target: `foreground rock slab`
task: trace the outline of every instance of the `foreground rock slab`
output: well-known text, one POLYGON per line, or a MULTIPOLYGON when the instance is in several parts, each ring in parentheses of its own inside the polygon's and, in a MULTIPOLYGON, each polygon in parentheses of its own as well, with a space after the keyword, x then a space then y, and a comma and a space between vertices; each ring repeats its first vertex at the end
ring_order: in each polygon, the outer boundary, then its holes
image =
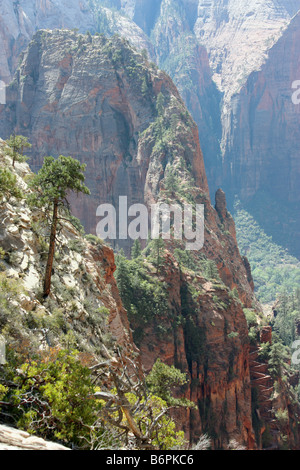
POLYGON ((4 425, 0 425, 0 450, 60 450, 65 451, 70 449, 58 444, 52 442, 48 442, 40 438, 31 435, 23 431, 18 430, 4 425))

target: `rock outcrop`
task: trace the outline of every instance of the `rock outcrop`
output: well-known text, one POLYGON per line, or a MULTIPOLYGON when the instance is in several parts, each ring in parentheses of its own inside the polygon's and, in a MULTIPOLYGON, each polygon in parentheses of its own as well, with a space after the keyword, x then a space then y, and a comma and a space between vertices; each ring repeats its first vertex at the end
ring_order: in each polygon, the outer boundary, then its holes
POLYGON ((18 430, 11 427, 0 425, 0 451, 39 451, 69 451, 70 449, 58 444, 46 441, 40 438, 31 435, 23 431, 18 430))
MULTIPOLYGON (((46 302, 42 297, 42 287, 46 261, 45 252, 47 248, 45 240, 46 235, 42 212, 29 207, 25 199, 2 203, 0 209, 1 218, 0 227, 0 242, 2 250, 1 271, 5 271, 7 278, 20 284, 21 295, 15 299, 19 314, 18 325, 30 317, 32 330, 22 327, 11 346, 18 348, 22 342, 21 338, 32 343, 28 349, 60 346, 61 335, 70 332, 74 336, 76 345, 96 359, 98 357, 107 358, 107 352, 112 350, 116 342, 131 354, 138 352, 134 345, 126 312, 122 305, 113 275, 116 268, 112 249, 98 242, 86 240, 72 223, 66 221, 60 232, 53 269, 51 295, 46 302), (44 323, 49 324, 49 328, 44 329, 38 326, 44 323)), ((24 181, 30 177, 31 171, 26 163, 16 163, 14 173, 17 178, 17 183, 25 196, 31 191, 24 181)), ((0 138, 0 167, 7 166, 10 160, 6 155, 5 144, 0 138)))
POLYGON ((202 434, 206 433, 211 437, 214 449, 225 449, 232 438, 249 449, 256 449, 256 444, 252 428, 251 407, 251 391, 249 361, 249 346, 247 325, 241 304, 237 299, 230 298, 228 289, 215 281, 208 281, 200 274, 182 270, 172 255, 167 253, 159 277, 159 282, 167 284, 170 310, 163 319, 159 319, 160 335, 157 331, 157 321, 154 317, 145 329, 140 346, 142 362, 146 370, 150 371, 157 358, 170 365, 174 364, 187 374, 188 383, 181 392, 189 400, 197 404, 196 409, 174 412, 175 420, 180 425, 192 442, 196 443, 202 434), (178 315, 182 315, 182 322, 178 325, 178 315))
MULTIPOLYGON (((188 327, 178 330, 178 337, 155 338, 150 328, 147 338, 142 345, 141 357, 144 366, 148 371, 156 357, 160 357, 170 364, 176 364, 189 374, 192 383, 185 393, 200 406, 198 412, 189 416, 181 415, 179 423, 194 442, 205 428, 219 432, 224 424, 225 430, 215 442, 216 449, 226 444, 229 435, 250 447, 254 446, 251 424, 251 398, 247 338, 247 326, 242 306, 259 308, 248 280, 248 274, 237 247, 234 222, 227 209, 225 194, 220 190, 217 195, 216 211, 211 204, 197 127, 186 109, 174 84, 168 76, 151 65, 123 39, 83 36, 67 31, 41 32, 36 35, 25 54, 24 59, 8 92, 8 103, 0 118, 1 126, 7 137, 13 130, 28 137, 33 146, 30 154, 30 164, 35 170, 41 166, 44 155, 71 155, 86 164, 86 183, 91 190, 91 198, 71 201, 74 211, 91 233, 95 231, 97 206, 102 203, 111 203, 117 206, 119 196, 128 196, 128 206, 134 203, 151 204, 155 202, 190 200, 205 205, 205 243, 202 252, 194 253, 195 259, 203 256, 210 260, 220 280, 219 288, 206 282, 203 277, 182 277, 172 256, 164 274, 170 285, 170 301, 179 312, 185 310, 188 327), (166 179, 171 167, 180 181, 179 194, 166 188, 166 179), (195 301, 188 292, 190 282, 199 293, 195 301), (205 344, 210 357, 201 355, 205 344), (159 96, 164 102, 164 108, 158 108, 159 96), (217 417, 214 425, 207 412, 217 417), (156 343, 155 354, 148 353, 156 343)), ((116 240, 128 252, 132 244, 131 240, 116 240)), ((107 278, 112 279, 113 270, 108 263, 107 278)), ((167 326, 173 332, 173 322, 167 326)))
POLYGON ((17 2, 13 2, 10 0, 1 0, 0 5, 0 79, 9 84, 20 59, 19 58, 20 53, 24 50, 34 34, 38 29, 73 28, 78 28, 80 31, 95 30, 94 18, 86 0, 70 0, 66 1, 50 0, 45 1, 41 0, 21 0, 17 2))

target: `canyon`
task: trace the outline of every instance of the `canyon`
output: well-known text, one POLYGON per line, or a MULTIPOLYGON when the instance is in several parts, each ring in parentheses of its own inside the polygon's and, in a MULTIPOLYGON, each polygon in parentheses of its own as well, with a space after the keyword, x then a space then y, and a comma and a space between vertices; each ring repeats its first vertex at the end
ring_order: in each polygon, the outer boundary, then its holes
MULTIPOLYGON (((86 183, 91 192, 91 197, 71 198, 72 211, 82 222, 87 233, 95 234, 97 222, 96 211, 99 204, 112 204, 118 209, 119 196, 127 196, 129 206, 137 203, 150 205, 157 202, 197 203, 205 205, 205 243, 202 252, 191 254, 194 265, 210 261, 213 274, 209 277, 200 269, 187 269, 176 260, 175 245, 167 244, 164 253, 164 265, 160 272, 149 271, 156 283, 168 285, 168 308, 158 324, 166 333, 163 337, 157 334, 157 318, 150 320, 136 349, 131 332, 142 328, 137 318, 131 325, 114 281, 115 263, 113 251, 107 247, 89 247, 88 258, 104 267, 105 279, 97 266, 92 273, 99 291, 105 291, 105 305, 110 311, 110 328, 118 341, 139 355, 145 371, 149 372, 158 358, 170 365, 174 365, 187 374, 189 384, 177 392, 197 404, 196 409, 175 412, 176 421, 193 444, 206 432, 211 435, 214 449, 226 448, 232 439, 249 449, 261 448, 266 427, 261 419, 262 415, 271 426, 271 446, 281 446, 278 425, 271 407, 288 410, 288 424, 285 430, 291 449, 299 446, 297 424, 293 417, 299 410, 291 404, 288 393, 276 401, 270 398, 275 388, 266 363, 259 360, 259 351, 265 340, 263 333, 251 346, 246 316, 249 310, 256 316, 260 328, 266 327, 261 307, 255 296, 250 264, 239 252, 234 221, 230 213, 236 194, 273 238, 298 257, 299 222, 298 157, 299 107, 292 103, 291 82, 300 77, 298 48, 299 17, 297 2, 249 2, 242 6, 240 2, 154 1, 149 12, 144 0, 109 2, 116 10, 110 10, 105 2, 32 2, 25 0, 13 5, 3 0, 0 21, 0 39, 3 53, 0 58, 0 78, 7 83, 6 105, 0 105, 0 136, 5 139, 15 132, 26 136, 33 146, 28 153, 30 168, 36 172, 42 167, 44 156, 70 155, 86 165, 86 183), (258 392, 261 401, 254 402, 252 394, 261 385, 270 395, 258 392), (179 183, 170 189, 166 183, 172 171, 179 183), (105 283, 110 285, 112 295, 107 294, 105 283), (176 324, 178 316, 182 317, 182 323, 176 324)), ((109 241, 116 253, 122 248, 129 256, 134 241, 127 240, 109 241)))
POLYGON ((230 193, 239 195, 255 218, 268 234, 272 234, 274 241, 288 248, 291 253, 299 258, 299 236, 300 232, 299 203, 299 127, 300 105, 294 103, 292 98, 293 92, 292 85, 300 73, 300 63, 297 45, 299 38, 300 12, 293 19, 279 40, 269 51, 267 60, 258 71, 252 73, 238 95, 234 97, 235 104, 231 114, 231 126, 233 130, 229 141, 226 146, 224 172, 228 179, 223 187, 231 188, 230 193))
MULTIPOLYGON (((220 274, 221 291, 207 285, 208 293, 200 296, 201 304, 196 324, 203 324, 212 348, 219 343, 221 361, 219 365, 213 352, 210 367, 216 369, 211 387, 205 392, 186 390, 193 400, 213 401, 213 397, 228 380, 227 400, 239 403, 238 411, 233 408, 221 418, 225 421, 238 412, 234 422, 241 422, 241 428, 231 424, 228 428, 228 434, 237 437, 248 445, 254 446, 251 425, 251 391, 248 366, 247 327, 242 308, 236 305, 226 311, 226 319, 216 310, 217 335, 211 325, 212 297, 226 299, 235 287, 243 305, 250 308, 254 305, 259 310, 244 262, 238 251, 233 220, 227 210, 225 194, 219 190, 216 199, 216 210, 211 204, 197 128, 186 109, 176 88, 168 76, 152 66, 124 40, 85 35, 84 39, 76 33, 61 31, 50 33, 41 31, 36 34, 27 51, 15 80, 9 88, 7 104, 0 117, 1 127, 9 135, 13 128, 30 139, 33 148, 28 152, 31 167, 37 169, 41 166, 44 155, 68 154, 86 164, 86 183, 91 191, 91 196, 72 200, 73 211, 83 222, 88 233, 94 233, 96 220, 96 206, 102 202, 115 203, 119 195, 127 196, 129 203, 138 202, 148 204, 165 201, 166 193, 164 183, 171 164, 180 179, 180 187, 187 187, 194 200, 205 205, 206 218, 204 254, 214 263, 220 274), (229 356, 232 356, 232 346, 226 337, 230 328, 238 332, 235 363, 230 366, 229 356), (162 118, 156 114, 158 96, 163 96, 165 105, 162 118), (147 90, 142 96, 138 91, 145 77, 148 85, 147 90), (228 378, 228 366, 233 368, 236 379, 228 378), (171 116, 176 118, 172 133, 169 126, 171 116), (161 132, 162 142, 158 146, 156 132, 161 132), (136 70, 133 78, 128 64, 136 70), (223 322, 229 325, 227 333, 223 322)), ((182 357, 182 369, 203 387, 201 377, 205 377, 201 356, 192 362, 182 345, 191 341, 188 333, 181 332, 182 343, 181 352, 171 336, 166 345, 167 351, 175 346, 182 357)), ((205 427, 198 416, 195 424, 191 425, 192 416, 184 425, 188 437, 195 441, 205 427)), ((169 303, 179 310, 183 308, 180 301, 176 306, 173 296, 178 297, 183 285, 180 281, 170 289, 169 303)), ((156 351, 152 361, 165 355, 160 352, 165 346, 154 348, 156 340, 148 334, 146 344, 141 345, 142 350, 151 346, 156 351)), ((179 273, 171 263, 165 274, 174 282, 179 273)), ((142 363, 148 372, 150 355, 141 353, 142 363)), ((170 354, 167 361, 171 364, 178 363, 177 355, 170 354)), ((133 242, 124 239, 123 249, 129 251, 133 242)), ((221 397, 212 408, 214 415, 221 404, 221 397)), ((220 438, 215 447, 225 446, 226 438, 220 438)), ((197 285, 205 284, 204 279, 198 278, 197 285)), ((172 260, 172 245, 169 254, 172 260)), ((220 415, 216 425, 218 430, 220 415)))
MULTIPOLYGON (((199 0, 180 1, 159 0, 151 3, 150 11, 145 1, 104 1, 79 2, 75 0, 65 3, 50 0, 44 4, 30 0, 24 0, 14 4, 1 0, 0 29, 1 53, 0 62, 0 79, 9 84, 18 65, 20 54, 26 47, 37 29, 76 28, 81 32, 99 32, 108 35, 118 34, 127 38, 138 50, 147 50, 149 57, 171 76, 197 125, 210 189, 213 194, 220 186, 226 191, 229 207, 232 212, 235 195, 239 198, 265 231, 292 254, 299 258, 299 247, 297 241, 299 234, 299 203, 295 188, 298 174, 294 163, 290 164, 291 157, 283 155, 290 152, 290 137, 285 130, 287 124, 293 136, 299 107, 291 104, 291 82, 299 79, 294 65, 298 63, 296 43, 298 2, 294 0, 273 2, 232 0, 228 2, 217 0, 206 2, 199 0), (262 81, 262 70, 269 69, 267 78, 272 86, 256 113, 253 107, 257 99, 256 92, 252 82, 256 72, 262 81), (257 112, 264 113, 262 121, 265 126, 277 119, 274 133, 256 123, 260 121, 257 112), (253 135, 255 124, 261 128, 257 136, 257 145, 252 146, 253 135), (260 153, 264 145, 272 159, 260 153), (266 179, 269 174, 273 190, 269 191, 266 179), (240 174, 248 175, 245 189, 240 174), (281 221, 274 215, 275 210, 282 212, 281 221), (282 64, 281 78, 276 67, 278 63, 282 64), (276 142, 276 134, 281 136, 280 147, 276 142), (275 164, 280 149, 280 165, 275 164), (279 106, 278 99, 285 108, 284 114, 279 106), (250 99, 246 104, 245 88, 250 99), (274 195, 280 193, 280 203, 274 195), (286 178, 281 177, 283 169, 286 178), (281 183, 286 180, 284 189, 281 183)), ((291 152, 297 154, 297 147, 291 152)))

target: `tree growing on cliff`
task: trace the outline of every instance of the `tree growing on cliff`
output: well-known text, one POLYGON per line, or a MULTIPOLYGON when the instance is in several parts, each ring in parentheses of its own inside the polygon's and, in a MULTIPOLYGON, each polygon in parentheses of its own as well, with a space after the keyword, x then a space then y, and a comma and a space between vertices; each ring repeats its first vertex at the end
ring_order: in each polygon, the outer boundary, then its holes
POLYGON ((89 190, 84 184, 84 174, 86 166, 71 157, 59 156, 58 160, 51 157, 46 157, 43 166, 37 175, 35 175, 31 183, 31 187, 35 188, 35 192, 30 201, 39 207, 43 207, 50 216, 50 237, 48 257, 44 280, 44 298, 48 297, 51 289, 51 281, 57 234, 57 229, 60 218, 61 211, 69 208, 67 197, 71 192, 87 194, 91 194, 89 190))
POLYGON ((185 385, 188 383, 187 376, 178 369, 173 366, 169 366, 164 364, 159 358, 154 365, 151 371, 147 377, 146 382, 151 392, 165 401, 169 406, 182 407, 194 407, 194 404, 184 398, 175 398, 173 395, 173 391, 177 388, 185 385))
POLYGON ((269 369, 270 373, 275 380, 279 379, 284 375, 284 371, 290 368, 289 364, 290 356, 287 348, 280 340, 275 333, 273 336, 273 343, 270 350, 268 363, 269 365, 269 369))
POLYGON ((151 243, 151 252, 153 257, 153 261, 155 265, 157 270, 157 274, 158 274, 163 263, 163 253, 165 248, 165 244, 164 240, 160 237, 156 239, 154 239, 151 243))
POLYGON ((131 253, 132 259, 136 259, 140 257, 142 253, 141 244, 139 240, 135 240, 134 245, 133 245, 131 253))
POLYGON ((11 197, 15 197, 17 199, 21 199, 22 197, 22 191, 18 188, 16 175, 13 174, 9 169, 5 168, 4 169, 0 168, 0 205, 4 200, 9 201, 11 197))
POLYGON ((179 191, 180 187, 180 183, 175 171, 173 170, 175 169, 168 168, 168 170, 164 180, 164 184, 165 188, 168 192, 172 194, 176 194, 179 191))
POLYGON ((161 117, 163 116, 165 108, 165 100, 164 95, 160 92, 157 97, 156 108, 158 116, 161 117))
POLYGON ((15 167, 15 163, 16 161, 21 162, 23 162, 27 160, 27 158, 24 154, 25 147, 26 148, 31 148, 31 144, 29 143, 27 138, 21 135, 15 135, 15 134, 10 136, 9 140, 7 140, 8 149, 7 153, 11 156, 12 160, 12 166, 15 167))

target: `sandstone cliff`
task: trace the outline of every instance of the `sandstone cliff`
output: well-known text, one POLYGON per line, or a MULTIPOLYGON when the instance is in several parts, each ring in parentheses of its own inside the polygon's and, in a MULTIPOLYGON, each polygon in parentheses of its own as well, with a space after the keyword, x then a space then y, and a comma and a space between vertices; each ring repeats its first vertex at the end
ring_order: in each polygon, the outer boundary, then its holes
MULTIPOLYGON (((250 1, 239 1, 224 2, 220 0, 205 2, 194 0, 188 2, 163 0, 151 3, 151 12, 147 8, 147 1, 115 2, 113 6, 139 26, 151 39, 158 65, 170 74, 198 126, 209 186, 213 193, 219 186, 225 187, 231 210, 235 195, 249 203, 248 208, 259 223, 274 240, 298 257, 299 213, 299 192, 295 183, 298 177, 296 160, 293 154, 297 154, 295 134, 298 115, 290 100, 292 82, 297 79, 297 51, 293 45, 297 42, 296 20, 292 20, 299 10, 299 3, 293 0, 276 2, 250 1), (278 71, 278 64, 283 65, 278 71), (280 193, 280 204, 277 197, 280 193)), ((126 32, 115 22, 117 31, 126 36, 126 32)))
MULTIPOLYGON (((94 233, 97 221, 96 208, 100 203, 111 203, 117 206, 118 196, 128 196, 128 203, 179 202, 203 203, 205 207, 205 242, 202 252, 192 254, 193 266, 209 261, 211 274, 207 278, 201 269, 182 269, 175 257, 175 245, 168 246, 164 267, 157 282, 167 282, 170 310, 183 317, 183 324, 176 325, 175 317, 167 313, 160 320, 168 334, 163 337, 156 335, 155 323, 148 323, 143 340, 139 344, 144 367, 149 370, 158 356, 170 364, 175 364, 188 374, 190 380, 187 389, 180 391, 199 406, 189 414, 181 413, 178 417, 178 424, 194 442, 205 431, 210 431, 216 448, 223 448, 233 438, 249 448, 256 448, 252 420, 248 330, 244 309, 259 313, 260 309, 253 293, 253 283, 248 261, 241 257, 237 246, 234 222, 228 210, 224 191, 218 190, 214 208, 210 198, 197 126, 187 111, 175 85, 167 75, 160 71, 123 39, 78 34, 70 31, 40 31, 35 36, 26 52, 8 92, 8 105, 0 110, 0 123, 3 137, 7 137, 14 131, 27 136, 33 145, 30 155, 30 165, 35 169, 40 167, 45 155, 70 155, 87 164, 86 183, 91 190, 91 197, 72 201, 72 207, 89 232, 94 233), (167 186, 169 172, 174 174, 176 180, 173 189, 167 186)), ((105 281, 111 283, 113 296, 106 299, 108 309, 114 301, 111 324, 117 340, 132 345, 126 313, 120 302, 113 277, 114 265, 112 252, 103 246, 90 248, 86 256, 98 261, 105 270, 104 280, 97 271, 91 273, 99 289, 105 281)), ((128 240, 117 240, 129 253, 132 243, 128 240)))
POLYGON ((158 357, 169 365, 174 364, 188 375, 189 383, 180 393, 192 402, 197 403, 197 408, 187 411, 175 411, 174 415, 176 420, 182 427, 193 443, 197 442, 202 434, 207 433, 212 440, 214 449, 225 449, 233 438, 240 444, 250 449, 256 448, 251 415, 251 386, 250 379, 248 331, 242 306, 239 300, 230 295, 230 290, 221 282, 215 279, 209 279, 202 273, 180 266, 173 255, 167 251, 164 260, 164 264, 159 275, 159 282, 167 284, 169 309, 164 318, 154 318, 144 327, 143 336, 139 344, 142 362, 146 370, 150 370, 158 357))
MULTIPOLYGON (((70 155, 87 164, 86 180, 91 192, 91 197, 81 199, 73 204, 75 213, 83 223, 88 233, 95 233, 97 221, 96 211, 99 204, 111 203, 118 207, 119 196, 128 196, 128 207, 137 201, 149 204, 157 199, 171 164, 178 172, 182 188, 187 187, 192 194, 195 185, 199 203, 205 203, 207 215, 205 252, 209 258, 215 259, 225 283, 232 289, 241 286, 241 295, 246 303, 251 304, 253 297, 252 289, 249 285, 246 271, 238 250, 233 219, 227 210, 224 192, 218 191, 216 212, 211 205, 202 152, 200 147, 197 127, 189 115, 175 86, 168 76, 150 64, 123 39, 106 39, 100 36, 83 36, 67 31, 57 33, 39 32, 32 41, 14 81, 8 90, 7 106, 3 108, 0 118, 2 136, 7 137, 14 131, 27 136, 32 144, 32 151, 28 153, 32 168, 39 169, 45 155, 70 155), (162 130, 162 143, 158 145, 160 138, 157 134, 158 120, 156 106, 159 93, 164 97, 164 122, 162 130), (145 83, 146 88, 140 92, 145 83)), ((129 240, 110 241, 128 250, 133 242, 129 240)))
MULTIPOLYGON (((91 198, 72 202, 72 206, 88 231, 94 232, 97 220, 96 209, 100 203, 116 203, 119 195, 127 196, 129 205, 136 202, 150 204, 157 201, 190 201, 205 204, 205 242, 203 253, 194 253, 195 261, 203 255, 212 262, 222 287, 215 287, 204 280, 203 276, 182 276, 172 258, 165 274, 170 281, 170 300, 176 310, 186 310, 188 328, 179 332, 183 344, 180 348, 171 336, 157 347, 155 355, 145 352, 159 341, 150 334, 147 341, 142 344, 142 360, 147 371, 157 357, 161 357, 171 363, 179 364, 189 375, 193 384, 186 393, 195 402, 199 401, 199 411, 187 418, 182 415, 180 423, 192 440, 196 440, 204 429, 209 428, 217 434, 224 423, 226 429, 215 441, 215 447, 223 447, 231 436, 251 447, 255 446, 251 424, 251 395, 248 359, 247 328, 242 306, 259 309, 249 282, 249 274, 238 250, 233 219, 227 210, 225 194, 220 190, 216 198, 216 210, 211 204, 197 128, 186 109, 175 86, 168 76, 151 65, 124 40, 116 38, 110 40, 100 36, 80 36, 73 32, 39 32, 29 46, 17 75, 8 92, 8 105, 1 114, 0 121, 7 137, 13 130, 27 136, 33 145, 30 155, 30 165, 35 169, 40 166, 44 155, 70 155, 87 164, 86 183, 91 190, 91 198), (179 180, 179 193, 170 194, 166 186, 167 175, 171 167, 179 180), (193 282, 198 293, 196 300, 182 293, 193 282), (157 106, 159 94, 164 101, 164 106, 158 115, 157 106), (202 353, 205 343, 211 352, 210 358, 202 353), (193 340, 199 347, 199 354, 193 352, 193 340), (234 289, 237 301, 231 301, 234 289), (173 350, 177 349, 182 361, 173 350)), ((127 251, 131 245, 130 240, 125 240, 123 246, 127 251)))
POLYGON ((300 227, 299 208, 300 201, 299 184, 300 173, 299 160, 299 131, 300 105, 293 102, 292 96, 295 91, 292 87, 293 82, 299 79, 300 73, 299 49, 296 45, 299 41, 300 13, 298 13, 276 44, 269 52, 266 62, 259 71, 251 74, 241 92, 234 97, 234 104, 231 116, 231 130, 224 159, 224 173, 227 180, 226 187, 231 197, 238 193, 252 214, 269 235, 278 243, 289 249, 290 253, 300 257, 299 244, 300 227))

